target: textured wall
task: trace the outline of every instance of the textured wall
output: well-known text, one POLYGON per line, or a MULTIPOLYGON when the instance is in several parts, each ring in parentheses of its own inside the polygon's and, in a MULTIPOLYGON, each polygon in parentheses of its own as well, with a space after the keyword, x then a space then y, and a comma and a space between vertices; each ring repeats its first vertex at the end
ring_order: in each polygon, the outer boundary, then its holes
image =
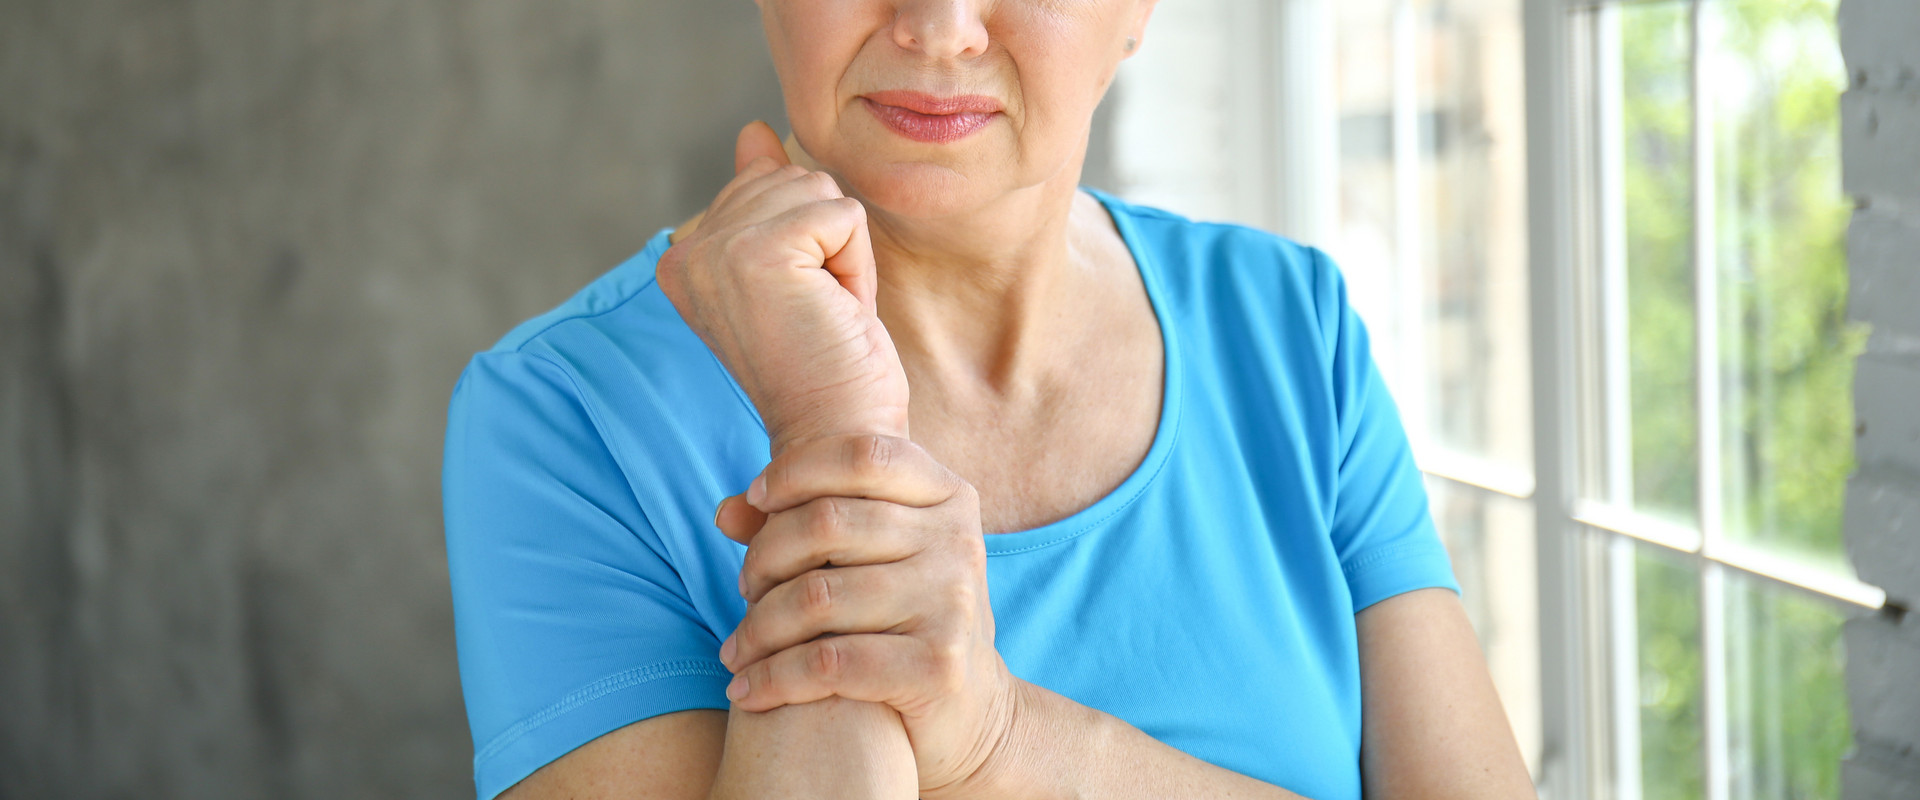
MULTIPOLYGON (((470 750, 457 683, 437 490, 446 398, 468 356, 637 250, 649 235, 702 207, 730 175, 733 134, 750 118, 782 119, 754 5, 746 0, 0 0, 0 798, 452 797, 470 794, 470 750)), ((1098 117, 1086 182, 1110 188, 1105 115, 1098 117)))
POLYGON ((437 495, 445 402, 466 357, 636 250, 651 233, 702 206, 730 174, 732 134, 751 117, 779 118, 780 102, 752 2, 664 0, 6 0, 0 3, 0 798, 452 797, 470 794, 469 747, 458 690, 437 495))
POLYGON ((1856 746, 1843 771, 1843 795, 1850 800, 1873 800, 1920 797, 1920 612, 1920 485, 1920 4, 1912 0, 1843 0, 1839 14, 1842 50, 1853 80, 1841 103, 1845 189, 1859 201, 1849 233, 1852 317, 1872 326, 1873 332, 1855 373, 1859 469, 1848 488, 1846 543, 1861 577, 1885 588, 1891 601, 1916 611, 1855 619, 1847 623, 1848 683, 1856 746))

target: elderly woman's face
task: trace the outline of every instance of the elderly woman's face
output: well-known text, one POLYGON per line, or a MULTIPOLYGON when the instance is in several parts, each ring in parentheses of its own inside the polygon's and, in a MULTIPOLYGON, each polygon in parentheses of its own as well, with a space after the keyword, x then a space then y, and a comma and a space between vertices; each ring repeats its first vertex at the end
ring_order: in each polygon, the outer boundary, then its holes
POLYGON ((1131 53, 1127 40, 1140 38, 1155 0, 758 0, 793 131, 801 147, 854 195, 889 212, 910 217, 935 217, 983 206, 1012 191, 1054 179, 1083 158, 1093 112, 1120 61, 1131 53))

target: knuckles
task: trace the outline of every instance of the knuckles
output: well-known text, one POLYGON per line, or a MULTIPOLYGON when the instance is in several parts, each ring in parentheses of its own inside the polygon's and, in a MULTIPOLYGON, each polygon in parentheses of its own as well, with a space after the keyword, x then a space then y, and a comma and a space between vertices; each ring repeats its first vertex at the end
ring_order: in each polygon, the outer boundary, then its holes
POLYGON ((813 570, 801 576, 800 581, 798 602, 800 611, 810 619, 823 620, 830 618, 841 591, 840 577, 827 570, 813 570))
POLYGON ((933 638, 927 642, 927 672, 930 683, 938 694, 957 694, 965 688, 968 682, 968 659, 971 649, 968 642, 960 635, 946 635, 933 638))
POLYGON ((848 438, 846 455, 850 472, 860 479, 871 481, 885 476, 899 456, 900 440, 891 437, 876 435, 861 435, 848 438))
POLYGON ((844 644, 829 638, 816 641, 808 658, 808 669, 817 678, 830 687, 847 666, 847 655, 844 644))
POLYGON ((836 181, 827 172, 804 172, 795 181, 803 182, 810 195, 817 200, 832 200, 842 198, 843 196, 836 181))
MULTIPOLYGON (((761 609, 747 614, 758 626, 774 625, 782 630, 830 630, 860 598, 910 598, 910 635, 922 643, 909 669, 926 696, 954 696, 969 691, 981 662, 980 646, 992 647, 994 624, 987 598, 985 542, 979 527, 979 494, 971 484, 951 473, 953 496, 935 508, 917 509, 828 495, 785 513, 805 513, 799 525, 781 528, 781 540, 763 539, 750 547, 742 571, 755 586, 767 585, 798 567, 802 556, 818 566, 787 579, 787 585, 765 595, 761 609), (918 556, 893 563, 890 568, 853 573, 862 581, 857 590, 846 586, 848 572, 834 567, 836 555, 862 534, 855 526, 925 535, 918 556)), ((906 439, 876 435, 845 436, 836 449, 812 450, 815 455, 770 465, 765 474, 770 494, 781 484, 838 459, 854 481, 870 481, 920 461, 907 450, 919 446, 906 439)), ((797 645, 787 658, 776 662, 769 653, 755 668, 757 687, 784 680, 812 683, 831 691, 856 671, 883 665, 859 665, 858 640, 825 635, 797 645)), ((760 638, 744 621, 737 632, 742 652, 760 652, 760 638)))
POLYGON ((836 497, 826 497, 808 503, 797 513, 804 514, 803 521, 797 528, 768 526, 751 542, 743 558, 741 573, 746 577, 749 589, 773 584, 782 573, 793 568, 800 559, 819 560, 830 566, 834 565, 849 528, 847 500, 836 497))
POLYGON ((867 217, 867 208, 863 203, 856 199, 849 197, 844 197, 838 200, 834 201, 836 205, 842 208, 857 225, 865 226, 867 217))
POLYGON ((814 552, 831 563, 845 537, 849 523, 847 516, 848 510, 845 499, 837 497, 828 497, 819 499, 809 504, 807 521, 804 530, 814 552))

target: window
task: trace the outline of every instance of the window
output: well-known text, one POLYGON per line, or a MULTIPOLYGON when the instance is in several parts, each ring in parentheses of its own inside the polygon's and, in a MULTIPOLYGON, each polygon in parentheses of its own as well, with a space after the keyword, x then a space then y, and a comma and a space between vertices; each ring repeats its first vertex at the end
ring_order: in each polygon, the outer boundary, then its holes
POLYGON ((1839 190, 1838 96, 1845 86, 1830 0, 1195 0, 1159 6, 1145 51, 1122 68, 1114 112, 1113 178, 1122 192, 1196 216, 1251 222, 1325 247, 1341 264, 1407 424, 1474 621, 1529 764, 1547 797, 1690 798, 1838 797, 1838 761, 1850 745, 1838 632, 1845 616, 1885 605, 1884 592, 1855 580, 1840 551, 1841 495, 1852 466, 1851 367, 1865 337, 1845 324, 1844 232, 1850 206, 1839 190))
POLYGON ((1606 692, 1612 696, 1607 777, 1619 798, 1838 797, 1838 762, 1850 745, 1838 630, 1848 607, 1878 608, 1885 596, 1852 580, 1841 549, 1841 504, 1852 462, 1851 367, 1865 337, 1845 324, 1844 233, 1850 207, 1839 191, 1838 96, 1845 86, 1831 0, 1691 0, 1601 7, 1571 12, 1569 30, 1585 52, 1572 71, 1581 105, 1572 109, 1586 189, 1577 226, 1586 229, 1584 331, 1593 359, 1580 400, 1594 458, 1574 505, 1576 519, 1621 535, 1608 544, 1603 603, 1610 616, 1606 692))

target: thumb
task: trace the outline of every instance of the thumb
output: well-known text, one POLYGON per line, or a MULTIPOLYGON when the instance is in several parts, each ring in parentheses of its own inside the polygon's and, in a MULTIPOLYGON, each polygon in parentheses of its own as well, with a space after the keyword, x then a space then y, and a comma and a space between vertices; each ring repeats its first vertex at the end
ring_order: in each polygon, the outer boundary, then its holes
POLYGON ((743 494, 724 498, 715 510, 714 524, 726 537, 743 544, 748 544, 768 520, 768 515, 750 505, 743 494))
POLYGON ((758 157, 765 156, 773 159, 777 165, 786 165, 791 163, 787 156, 780 138, 773 128, 764 121, 755 120, 744 127, 739 134, 736 143, 735 166, 736 174, 744 170, 746 166, 758 157))

